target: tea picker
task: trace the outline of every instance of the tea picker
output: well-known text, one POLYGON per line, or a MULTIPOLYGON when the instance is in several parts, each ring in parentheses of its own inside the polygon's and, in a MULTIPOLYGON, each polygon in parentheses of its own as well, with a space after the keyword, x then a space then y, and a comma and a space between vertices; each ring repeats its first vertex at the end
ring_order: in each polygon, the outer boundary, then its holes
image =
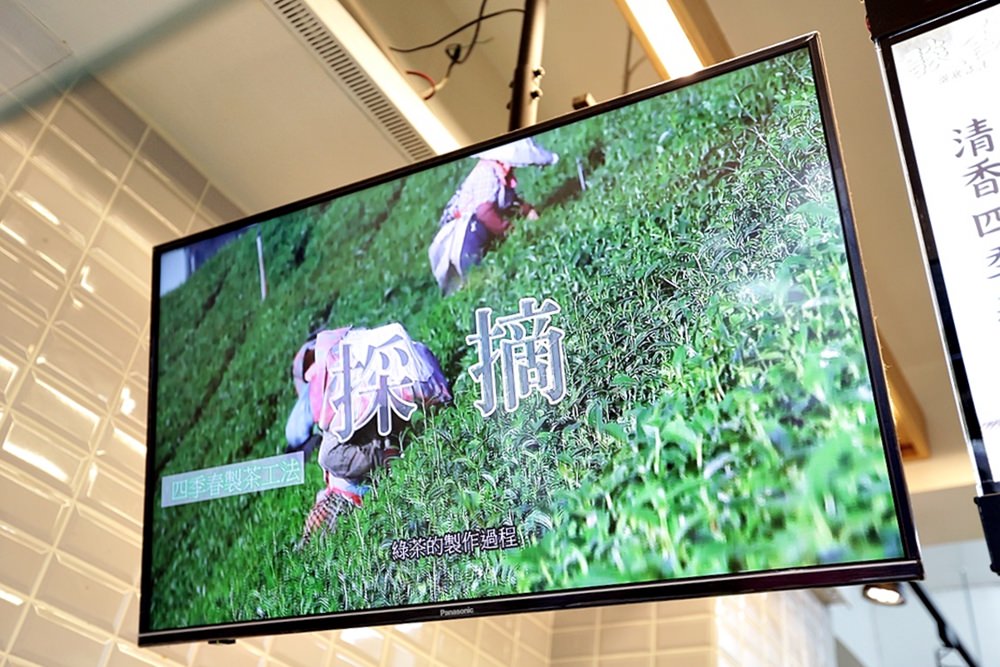
POLYGON ((449 403, 452 399, 449 386, 433 353, 423 344, 413 340, 400 324, 393 323, 370 329, 346 327, 322 331, 304 344, 295 357, 292 372, 299 397, 286 425, 289 452, 314 447, 319 443, 317 462, 323 471, 324 484, 306 521, 301 546, 318 529, 332 529, 340 512, 347 508, 360 506, 368 488, 364 485, 373 470, 401 456, 397 437, 418 408, 449 403))
POLYGON ((558 155, 547 150, 531 138, 524 138, 473 155, 478 161, 448 202, 441 217, 438 230, 428 250, 431 268, 443 294, 448 295, 461 286, 470 268, 480 263, 484 255, 493 243, 503 239, 513 228, 512 218, 520 215, 534 221, 538 216, 535 207, 521 199, 516 189, 515 167, 549 165, 558 162, 558 155))

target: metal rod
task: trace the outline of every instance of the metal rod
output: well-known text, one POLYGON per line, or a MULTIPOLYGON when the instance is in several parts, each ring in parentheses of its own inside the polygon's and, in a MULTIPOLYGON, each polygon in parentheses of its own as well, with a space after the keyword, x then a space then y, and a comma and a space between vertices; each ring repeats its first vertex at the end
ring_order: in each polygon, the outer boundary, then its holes
POLYGON ((545 22, 548 0, 525 0, 525 6, 517 62, 513 78, 508 130, 514 130, 532 125, 537 121, 538 98, 542 95, 537 83, 542 74, 541 61, 544 40, 545 22))
POLYGON ((936 623, 940 640, 945 647, 956 650, 961 656, 969 667, 979 667, 979 663, 974 660, 962 643, 957 635, 931 600, 922 586, 917 582, 908 582, 916 595, 936 623))

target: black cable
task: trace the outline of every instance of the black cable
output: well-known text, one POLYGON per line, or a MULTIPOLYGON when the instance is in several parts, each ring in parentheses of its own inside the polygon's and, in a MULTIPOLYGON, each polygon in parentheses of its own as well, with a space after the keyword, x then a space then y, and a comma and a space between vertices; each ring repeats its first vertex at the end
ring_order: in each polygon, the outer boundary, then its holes
POLYGON ((463 64, 467 61, 478 42, 478 38, 483 20, 484 13, 488 0, 482 0, 475 24, 475 29, 471 40, 464 55, 462 45, 458 43, 450 44, 446 47, 445 52, 449 59, 449 64, 444 79, 447 80, 450 76, 452 69, 457 65, 463 64))
POLYGON ((464 56, 456 61, 455 64, 464 64, 471 55, 478 41, 480 31, 483 21, 483 17, 488 0, 482 0, 478 13, 473 34, 464 56))
POLYGON ((914 580, 908 583, 936 624, 940 641, 944 647, 957 651, 969 667, 978 667, 978 662, 972 657, 955 632, 928 596, 922 585, 914 580))
POLYGON ((446 48, 445 52, 449 59, 449 64, 444 75, 443 79, 446 80, 450 77, 451 72, 455 65, 458 64, 462 49, 460 44, 451 44, 446 48))
POLYGON ((462 25, 438 39, 429 43, 414 47, 407 48, 387 47, 392 51, 399 53, 410 53, 431 48, 440 44, 457 34, 473 26, 477 26, 486 20, 509 13, 522 13, 525 11, 520 8, 511 8, 485 14, 483 14, 477 18, 462 25))

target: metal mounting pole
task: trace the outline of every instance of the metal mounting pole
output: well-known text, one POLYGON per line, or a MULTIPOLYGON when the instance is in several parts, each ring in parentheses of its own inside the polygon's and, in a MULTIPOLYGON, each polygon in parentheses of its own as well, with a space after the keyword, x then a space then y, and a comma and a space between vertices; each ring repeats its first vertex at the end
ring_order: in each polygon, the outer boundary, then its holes
POLYGON ((962 643, 953 629, 947 622, 936 606, 930 599, 923 587, 918 582, 909 582, 910 586, 937 626, 939 638, 944 647, 957 651, 969 667, 979 667, 978 662, 971 656, 966 648, 962 643))
MULTIPOLYGON (((991 561, 991 570, 1000 576, 1000 492, 986 492, 987 484, 983 483, 984 494, 977 497, 974 500, 978 508, 986 542, 991 561)), ((991 490, 995 489, 998 484, 994 481, 991 485, 991 490)))
POLYGON ((514 74, 510 107, 509 131, 533 125, 537 119, 538 100, 541 96, 542 92, 538 84, 544 73, 541 64, 547 6, 548 0, 526 0, 525 5, 517 63, 514 74))

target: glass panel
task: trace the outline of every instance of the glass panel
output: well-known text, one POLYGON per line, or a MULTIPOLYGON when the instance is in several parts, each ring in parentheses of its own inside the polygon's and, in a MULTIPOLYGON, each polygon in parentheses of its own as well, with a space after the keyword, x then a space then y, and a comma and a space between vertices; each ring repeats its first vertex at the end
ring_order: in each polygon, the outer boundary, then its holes
POLYGON ((26 418, 16 414, 0 447, 0 460, 9 466, 18 468, 29 474, 41 483, 68 495, 72 496, 81 477, 82 468, 85 462, 85 454, 26 418))
POLYGON ((127 584, 134 585, 138 580, 140 565, 139 533, 112 523, 98 520, 94 514, 81 508, 74 508, 62 538, 58 545, 60 549, 86 562, 103 570, 127 584))
POLYGON ((20 408, 33 415, 37 420, 46 424, 82 450, 89 451, 91 440, 100 424, 100 418, 91 406, 84 403, 85 399, 81 397, 52 376, 35 370, 28 373, 27 377, 15 401, 15 408, 20 408))
POLYGON ((52 125, 57 128, 84 153, 114 179, 121 178, 130 159, 130 152, 123 147, 121 142, 96 123, 73 102, 67 101, 58 110, 52 120, 52 125))
POLYGON ((66 516, 69 505, 69 500, 56 495, 50 490, 23 476, 14 476, 16 472, 0 469, 0 495, 4 500, 0 505, 0 521, 15 529, 23 532, 49 544, 53 542, 66 516))
MULTIPOLYGON (((15 588, 22 592, 33 590, 34 585, 45 559, 45 548, 36 544, 29 544, 25 537, 20 537, 14 532, 8 529, 0 529, 0 560, 3 564, 3 579, 0 583, 0 591, 4 590, 3 586, 15 588)), ((0 600, 5 596, 0 592, 0 600)), ((4 643, 0 639, 0 647, 4 643)))
POLYGON ((94 574, 65 556, 57 554, 49 563, 37 593, 37 598, 73 615, 99 628, 111 632, 124 608, 129 592, 126 586, 94 574))
POLYGON ((102 641, 90 635, 81 629, 66 624, 55 616, 43 613, 35 608, 29 610, 26 620, 15 640, 11 655, 53 667, 75 667, 98 664, 105 649, 110 642, 110 638, 102 641))

